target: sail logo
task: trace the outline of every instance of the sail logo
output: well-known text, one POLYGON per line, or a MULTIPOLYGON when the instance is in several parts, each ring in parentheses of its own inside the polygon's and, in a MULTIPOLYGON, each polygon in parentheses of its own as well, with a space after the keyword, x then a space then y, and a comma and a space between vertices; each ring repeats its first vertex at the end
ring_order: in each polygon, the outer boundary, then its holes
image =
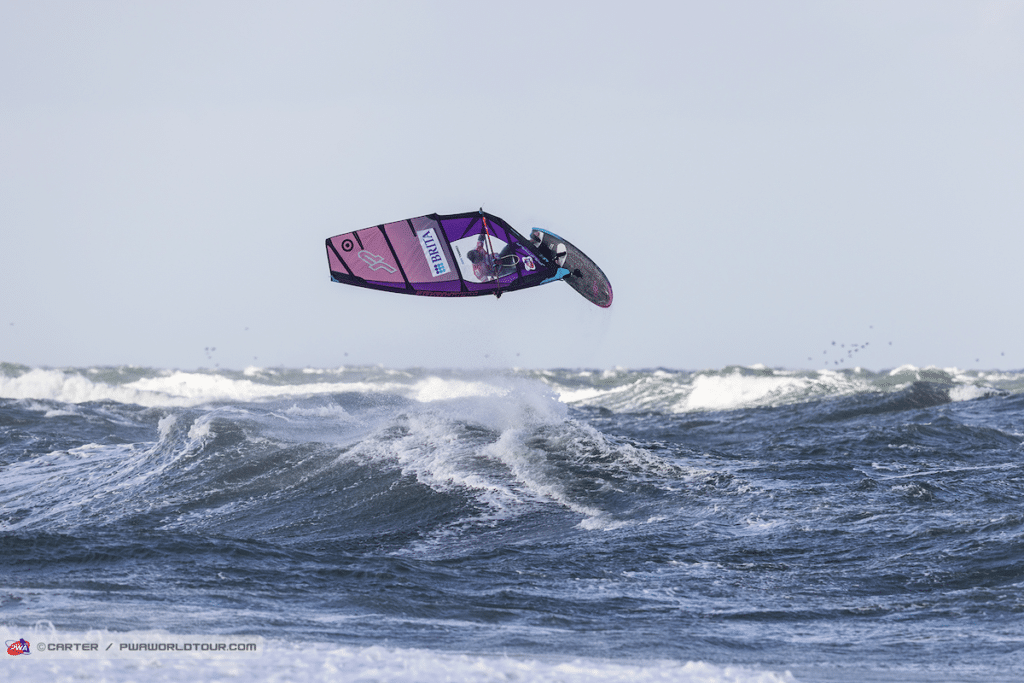
POLYGON ((358 254, 359 259, 361 260, 369 266, 371 270, 375 271, 383 269, 389 274, 393 274, 398 271, 396 268, 384 262, 384 258, 365 250, 361 250, 358 254))
POLYGON ((10 641, 6 641, 7 649, 7 653, 12 656, 25 655, 31 654, 30 649, 30 643, 23 638, 18 639, 20 640, 10 641))
POLYGON ((433 228, 417 231, 422 250, 430 268, 433 278, 446 274, 450 272, 450 267, 433 228))

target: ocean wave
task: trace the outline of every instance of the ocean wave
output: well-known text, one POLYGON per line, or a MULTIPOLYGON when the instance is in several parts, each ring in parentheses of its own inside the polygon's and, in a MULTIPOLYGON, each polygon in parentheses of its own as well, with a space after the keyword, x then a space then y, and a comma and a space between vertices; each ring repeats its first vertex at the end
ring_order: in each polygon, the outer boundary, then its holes
POLYGON ((458 398, 507 395, 516 388, 514 379, 508 375, 482 375, 396 371, 382 368, 362 368, 277 370, 248 368, 244 371, 188 371, 135 368, 131 367, 68 369, 29 368, 4 364, 0 368, 0 398, 55 401, 71 404, 108 401, 151 407, 190 407, 213 403, 236 402, 252 402, 344 393, 389 394, 427 403, 458 398))
POLYGON ((987 372, 904 365, 889 371, 875 372, 860 368, 839 370, 797 371, 756 367, 731 366, 718 370, 687 371, 671 370, 511 370, 488 372, 361 367, 284 369, 248 368, 243 371, 217 370, 182 371, 130 367, 67 369, 49 369, 0 364, 0 398, 58 402, 66 404, 107 401, 150 407, 191 407, 224 402, 255 402, 349 393, 371 396, 392 396, 425 404, 463 398, 474 399, 536 394, 538 382, 549 387, 561 402, 569 405, 595 407, 621 412, 689 413, 769 407, 854 395, 895 393, 921 382, 945 388, 951 401, 965 401, 1000 394, 1024 392, 1024 372, 987 372))
MULTIPOLYGON (((643 523, 650 517, 647 497, 630 498, 627 489, 659 487, 666 476, 685 478, 690 473, 646 450, 609 436, 570 417, 569 408, 547 384, 525 377, 508 377, 490 382, 457 380, 451 392, 440 377, 411 380, 404 403, 360 403, 343 394, 194 407, 136 408, 138 421, 156 425, 152 440, 129 443, 92 442, 38 454, 32 459, 9 463, 0 490, 0 503, 9 513, 0 518, 0 530, 13 531, 36 526, 64 532, 144 518, 155 528, 239 535, 277 530, 293 539, 344 536, 353 528, 366 535, 380 532, 379 519, 393 528, 422 528, 421 517, 437 517, 441 536, 477 525, 494 525, 550 508, 564 511, 566 525, 596 530, 643 523), (302 531, 283 527, 279 519, 309 517, 304 510, 310 500, 336 501, 338 491, 345 491, 346 506, 317 514, 318 523, 302 531)), ((441 537, 426 529, 425 542, 441 537)))
POLYGON ((60 616, 64 628, 249 630, 271 640, 285 680, 295 677, 303 651, 328 674, 352 671, 382 680, 422 680, 450 670, 487 680, 516 677, 573 680, 790 681, 791 676, 762 670, 772 661, 806 668, 835 662, 853 677, 861 662, 889 674, 906 660, 916 673, 961 664, 975 671, 1020 673, 1019 657, 989 634, 1017 643, 1022 606, 1014 591, 1021 583, 1021 376, 905 366, 886 372, 811 373, 740 367, 698 372, 663 370, 510 370, 497 373, 369 368, 181 372, 128 367, 54 370, 0 367, 7 390, 22 397, 0 398, 0 553, 9 583, 0 614, 19 627, 60 616), (152 406, 111 398, 126 389, 155 395, 152 406), (65 385, 108 398, 62 402, 65 385), (701 659, 752 665, 744 670, 683 663, 701 659), (192 374, 210 380, 193 391, 174 387, 192 374), (427 650, 364 648, 372 642, 427 650))
POLYGON ((905 365, 890 371, 874 372, 860 368, 846 370, 798 371, 738 366, 697 372, 664 370, 546 373, 541 377, 558 392, 561 399, 573 405, 598 407, 618 412, 641 412, 680 413, 722 411, 778 406, 855 395, 885 395, 901 392, 916 384, 926 384, 946 391, 947 401, 963 401, 995 395, 1024 392, 1024 372, 989 372, 965 371, 954 368, 921 368, 905 365))

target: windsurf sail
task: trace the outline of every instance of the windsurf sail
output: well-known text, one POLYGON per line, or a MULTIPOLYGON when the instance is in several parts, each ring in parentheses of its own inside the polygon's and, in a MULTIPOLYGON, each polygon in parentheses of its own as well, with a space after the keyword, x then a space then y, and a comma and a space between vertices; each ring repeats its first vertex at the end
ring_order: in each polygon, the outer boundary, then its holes
POLYGON ((385 291, 425 296, 452 297, 495 295, 548 283, 573 276, 573 271, 563 266, 554 252, 535 234, 532 239, 524 238, 502 219, 482 211, 443 215, 433 214, 379 225, 331 237, 325 241, 331 278, 335 282, 385 291))

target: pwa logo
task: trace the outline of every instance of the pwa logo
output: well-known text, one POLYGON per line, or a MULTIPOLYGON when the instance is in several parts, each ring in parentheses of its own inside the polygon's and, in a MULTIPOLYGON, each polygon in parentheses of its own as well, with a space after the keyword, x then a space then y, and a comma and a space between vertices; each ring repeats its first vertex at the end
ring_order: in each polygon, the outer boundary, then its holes
POLYGON ((23 638, 13 641, 6 641, 7 649, 7 653, 12 656, 25 655, 31 654, 30 649, 30 643, 23 638))

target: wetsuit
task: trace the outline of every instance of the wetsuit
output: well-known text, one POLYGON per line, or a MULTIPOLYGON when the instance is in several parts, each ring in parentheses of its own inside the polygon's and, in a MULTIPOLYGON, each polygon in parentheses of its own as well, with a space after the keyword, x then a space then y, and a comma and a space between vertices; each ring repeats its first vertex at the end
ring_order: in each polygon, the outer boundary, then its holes
POLYGON ((475 250, 480 256, 473 266, 474 275, 482 282, 491 281, 503 277, 516 271, 514 259, 505 259, 514 253, 515 245, 511 243, 506 245, 496 257, 487 251, 484 237, 480 237, 475 250))

